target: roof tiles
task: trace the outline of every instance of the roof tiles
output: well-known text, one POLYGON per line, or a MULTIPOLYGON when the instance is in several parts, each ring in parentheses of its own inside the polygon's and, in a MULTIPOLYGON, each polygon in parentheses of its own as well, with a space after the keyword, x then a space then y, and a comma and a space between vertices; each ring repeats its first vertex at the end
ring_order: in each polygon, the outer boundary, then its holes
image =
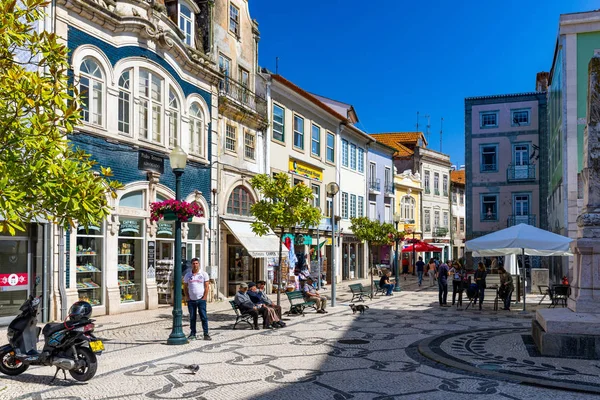
POLYGON ((451 182, 452 182, 456 183, 465 185, 465 170, 454 170, 456 171, 451 171, 451 182))

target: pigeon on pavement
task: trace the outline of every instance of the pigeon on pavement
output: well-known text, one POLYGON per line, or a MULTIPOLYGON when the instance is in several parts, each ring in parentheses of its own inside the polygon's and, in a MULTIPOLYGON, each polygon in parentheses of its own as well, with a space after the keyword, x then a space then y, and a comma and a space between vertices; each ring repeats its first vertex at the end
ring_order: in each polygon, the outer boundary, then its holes
POLYGON ((199 370, 199 365, 197 364, 192 364, 184 367, 192 372, 192 374, 196 374, 199 370))

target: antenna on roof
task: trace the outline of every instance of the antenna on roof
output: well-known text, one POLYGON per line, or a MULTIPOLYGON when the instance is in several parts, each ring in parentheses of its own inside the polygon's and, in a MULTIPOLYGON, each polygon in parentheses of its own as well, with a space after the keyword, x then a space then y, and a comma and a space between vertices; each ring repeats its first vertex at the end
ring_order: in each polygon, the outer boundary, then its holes
POLYGON ((278 71, 279 57, 276 57, 276 64, 275 71, 278 76, 278 71))
POLYGON ((444 120, 442 116, 441 121, 440 138, 440 153, 442 153, 442 143, 443 127, 443 120, 444 120))
POLYGON ((416 130, 418 133, 419 129, 419 111, 417 111, 417 117, 416 130))

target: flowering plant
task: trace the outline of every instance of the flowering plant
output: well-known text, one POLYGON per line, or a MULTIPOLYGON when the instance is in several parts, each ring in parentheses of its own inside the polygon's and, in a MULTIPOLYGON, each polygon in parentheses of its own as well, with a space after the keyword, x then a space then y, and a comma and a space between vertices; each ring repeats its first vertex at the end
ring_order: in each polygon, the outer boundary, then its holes
POLYGON ((197 202, 190 203, 173 199, 169 199, 161 202, 154 202, 150 204, 151 214, 151 221, 157 221, 164 218, 165 214, 169 213, 173 213, 179 221, 189 221, 193 216, 200 217, 204 215, 202 207, 197 202))
POLYGON ((406 233, 403 231, 393 231, 395 232, 390 232, 388 235, 388 240, 389 238, 390 242, 395 242, 396 240, 403 241, 405 237, 406 233))

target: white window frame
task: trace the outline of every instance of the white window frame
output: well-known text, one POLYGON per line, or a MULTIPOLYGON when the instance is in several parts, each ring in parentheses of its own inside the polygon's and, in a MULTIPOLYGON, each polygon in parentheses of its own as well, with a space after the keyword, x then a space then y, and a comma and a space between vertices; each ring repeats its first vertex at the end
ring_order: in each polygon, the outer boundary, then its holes
POLYGON ((190 153, 202 156, 204 155, 204 114, 202 108, 198 102, 193 102, 190 106, 188 115, 189 117, 188 127, 189 131, 190 153))
POLYGON ((256 135, 252 132, 250 130, 246 130, 244 134, 244 157, 249 160, 256 161, 256 135))
POLYGON ((357 154, 357 169, 359 173, 364 173, 364 150, 362 147, 358 147, 357 154))
POLYGON ((444 228, 449 228, 449 213, 446 211, 444 211, 442 215, 443 220, 442 221, 443 225, 441 226, 444 228))
POLYGON ((349 207, 348 193, 346 192, 342 192, 342 219, 348 219, 348 205, 349 207))
POLYGON ((359 217, 363 217, 364 215, 364 197, 362 196, 358 196, 357 199, 357 216, 359 217))
POLYGON ((331 163, 335 163, 335 136, 332 132, 327 132, 326 154, 326 161, 331 163), (332 144, 330 147, 329 142, 330 137, 332 140, 332 144), (330 154, 331 152, 331 157, 329 156, 330 154))
POLYGON ((347 167, 349 166, 349 143, 346 139, 342 139, 342 166, 347 167))
POLYGON ((498 111, 481 111, 480 114, 480 128, 482 129, 497 128, 498 126, 498 111), (495 123, 491 123, 493 122, 489 120, 493 115, 495 123))
POLYGON ((498 211, 498 194, 490 193, 486 193, 484 194, 480 194, 480 207, 481 213, 480 222, 495 222, 499 220, 498 211), (492 204, 496 211, 494 211, 489 207, 486 206, 492 204), (493 197, 493 203, 490 201, 493 197), (488 207, 490 212, 488 215, 488 207))
POLYGON ((93 57, 85 57, 80 64, 79 90, 80 94, 85 92, 82 88, 84 85, 88 88, 87 93, 88 93, 87 102, 81 97, 82 119, 83 122, 93 125, 103 127, 106 118, 104 118, 106 106, 106 74, 102 67, 101 63, 93 57), (94 63, 96 67, 93 71, 85 72, 83 70, 84 63, 86 71, 90 63, 94 63), (83 82, 87 81, 87 85, 83 82))
POLYGON ((279 142, 285 143, 285 108, 279 105, 274 103, 273 106, 273 130, 272 139, 279 142), (282 114, 281 118, 281 122, 276 119, 275 114, 275 110, 276 108, 281 110, 282 114), (281 139, 276 137, 276 134, 281 135, 281 139))
POLYGON ((237 154, 237 127, 234 125, 226 122, 225 127, 225 151, 232 153, 237 154))
POLYGON ((357 214, 357 196, 354 194, 350 194, 350 218, 356 218, 357 214))
POLYGON ((228 30, 234 34, 239 38, 240 36, 240 9, 232 3, 230 3, 229 6, 229 19, 228 30), (233 25, 233 30, 232 27, 232 23, 233 25))
POLYGON ((171 86, 169 90, 168 111, 168 146, 172 148, 180 145, 179 134, 180 121, 179 116, 180 115, 179 108, 179 101, 176 92, 171 86))
POLYGON ((442 178, 442 190, 443 196, 447 197, 448 195, 448 187, 449 179, 448 175, 444 174, 442 178))
POLYGON ((416 201, 411 195, 407 195, 402 197, 401 202, 401 218, 405 220, 410 220, 414 221, 415 217, 415 211, 416 201))
POLYGON ((424 173, 424 188, 426 192, 431 193, 430 189, 431 179, 430 172, 429 170, 425 170, 424 173))
POLYGON ((313 123, 312 125, 311 123, 311 155, 320 158, 321 154, 321 128, 317 125, 313 123), (315 137, 315 133, 317 134, 316 139, 315 137), (316 146, 316 150, 315 152, 315 148, 316 146))
POLYGON ((139 104, 139 125, 138 130, 140 139, 163 145, 164 135, 164 122, 163 118, 164 112, 164 106, 163 102, 165 101, 164 90, 165 83, 163 77, 151 70, 140 67, 138 74, 138 94, 140 99, 139 104), (147 84, 147 94, 142 92, 142 85, 143 81, 141 76, 144 72, 148 74, 147 84), (158 99, 154 98, 153 93, 153 85, 158 84, 158 99), (143 118, 143 110, 146 110, 145 118, 143 118), (146 133, 141 132, 144 125, 146 133), (146 119, 144 124, 141 122, 146 119))
POLYGON ((425 209, 423 210, 424 214, 424 228, 425 232, 431 232, 431 209, 425 209))
POLYGON ((356 144, 352 143, 350 143, 349 152, 349 168, 356 171, 357 167, 357 148, 356 144))
POLYGON ((300 150, 304 151, 305 134, 304 130, 305 126, 305 120, 301 115, 294 114, 293 119, 293 147, 300 150), (296 146, 296 137, 299 137, 301 146, 296 146), (297 124, 297 121, 301 121, 301 124, 297 124))
POLYGON ((433 183, 434 191, 434 195, 438 196, 440 195, 439 184, 440 176, 439 172, 434 172, 434 178, 433 183))
POLYGON ((132 112, 133 104, 133 82, 134 68, 128 68, 121 73, 118 84, 119 91, 118 102, 117 124, 118 132, 122 135, 132 137, 133 135, 133 110, 132 112), (125 74, 129 77, 124 78, 125 74))
POLYGON ((511 109, 511 126, 516 127, 531 126, 531 108, 522 108, 520 109, 511 109), (524 115, 526 118, 523 122, 523 117, 524 115))
POLYGON ((194 38, 195 18, 194 9, 186 2, 179 0, 178 5, 178 26, 184 35, 184 43, 190 46, 194 46, 194 38), (184 8, 188 10, 190 15, 186 15, 181 8, 184 8))
POLYGON ((320 192, 321 188, 319 184, 315 184, 313 183, 312 182, 311 187, 313 194, 313 206, 316 207, 320 209, 321 205, 321 199, 320 192))
POLYGON ((485 173, 494 172, 498 172, 499 165, 499 147, 497 143, 488 143, 486 144, 480 144, 479 148, 480 158, 480 172, 485 173), (491 150, 484 153, 485 148, 491 149, 492 147, 494 150, 493 152, 495 160, 495 164, 484 164, 484 154, 492 154, 491 150), (488 165, 491 167, 484 168, 484 165, 488 165))

